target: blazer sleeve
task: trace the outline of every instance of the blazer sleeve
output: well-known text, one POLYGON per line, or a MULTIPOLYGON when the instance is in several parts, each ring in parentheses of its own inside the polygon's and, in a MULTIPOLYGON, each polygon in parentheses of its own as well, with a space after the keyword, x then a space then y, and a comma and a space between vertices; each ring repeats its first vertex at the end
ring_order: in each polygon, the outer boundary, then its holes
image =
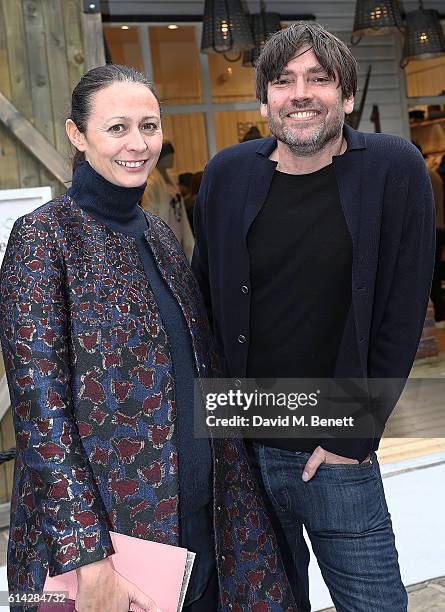
POLYGON ((213 325, 212 308, 211 302, 208 255, 207 242, 206 211, 207 189, 207 177, 208 171, 204 173, 203 180, 194 207, 193 221, 195 237, 195 245, 191 264, 193 272, 198 282, 203 298, 207 313, 211 326, 213 325))
POLYGON ((382 434, 386 422, 400 397, 414 361, 423 329, 430 292, 434 266, 435 238, 435 207, 430 178, 426 175, 417 188, 411 188, 402 238, 399 248, 397 262, 389 296, 382 319, 370 344, 369 363, 369 379, 375 379, 374 386, 375 410, 377 419, 378 435, 382 434))
POLYGON ((410 372, 418 347, 425 320, 434 266, 435 236, 435 208, 430 179, 427 173, 417 189, 411 189, 391 287, 383 314, 371 339, 368 366, 368 377, 373 378, 395 378, 406 379, 410 372))
MULTIPOLYGON (((398 248, 397 256, 385 307, 380 320, 375 322, 375 328, 371 336, 368 360, 368 380, 369 394, 368 405, 374 417, 374 439, 379 439, 382 435, 387 421, 395 407, 402 393, 416 354, 423 329, 430 291, 434 264, 435 236, 435 208, 431 185, 423 160, 419 160, 423 165, 413 176, 409 191, 401 238, 398 248), (419 174, 424 178, 419 180, 419 174)), ((361 462, 369 452, 373 441, 366 438, 358 439, 350 439, 341 440, 331 439, 324 441, 322 445, 325 450, 357 459, 361 462)))
MULTIPOLYGON (((46 221, 28 216, 19 219, 12 230, 0 276, 0 336, 9 388, 16 439, 17 467, 22 467, 21 478, 28 479, 33 483, 32 496, 47 549, 49 572, 52 576, 104 558, 113 553, 103 507, 88 460, 83 449, 73 410, 70 383, 70 363, 68 313, 62 257, 46 221)), ((19 480, 18 506, 25 503, 19 480)))

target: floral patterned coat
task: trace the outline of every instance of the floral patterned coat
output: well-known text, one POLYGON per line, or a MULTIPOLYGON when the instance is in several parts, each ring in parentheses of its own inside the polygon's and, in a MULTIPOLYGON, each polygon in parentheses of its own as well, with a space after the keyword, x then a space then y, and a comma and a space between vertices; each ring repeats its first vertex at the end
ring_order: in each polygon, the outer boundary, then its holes
MULTIPOLYGON (((64 194, 15 222, 1 271, 0 284, 0 334, 9 384, 17 445, 8 554, 9 591, 41 591, 47 570, 53 576, 113 554, 108 530, 171 544, 178 544, 178 488, 174 392, 168 340, 133 238, 111 231, 81 210, 70 197, 64 194)), ((226 612, 266 612, 297 611, 278 552, 275 538, 251 475, 242 440, 213 440, 215 543, 220 592, 220 609, 226 612)), ((147 213, 148 227, 145 236, 160 272, 180 305, 190 332, 197 371, 200 378, 213 375, 216 361, 199 291, 185 257, 171 230, 159 218, 147 213)))

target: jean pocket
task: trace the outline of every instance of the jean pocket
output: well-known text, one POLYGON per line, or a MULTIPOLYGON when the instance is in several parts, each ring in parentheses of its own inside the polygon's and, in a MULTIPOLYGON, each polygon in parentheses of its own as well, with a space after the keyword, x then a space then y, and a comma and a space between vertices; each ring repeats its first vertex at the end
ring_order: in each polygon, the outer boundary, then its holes
POLYGON ((320 465, 320 467, 325 467, 331 469, 350 469, 354 470, 367 469, 372 468, 373 464, 372 458, 371 460, 365 462, 357 463, 351 464, 353 463, 327 463, 325 462, 320 465))
POLYGON ((288 481, 290 474, 294 472, 298 467, 297 457, 296 452, 262 446, 259 450, 261 472, 264 485, 267 494, 275 508, 282 512, 288 512, 291 505, 288 488, 288 481))

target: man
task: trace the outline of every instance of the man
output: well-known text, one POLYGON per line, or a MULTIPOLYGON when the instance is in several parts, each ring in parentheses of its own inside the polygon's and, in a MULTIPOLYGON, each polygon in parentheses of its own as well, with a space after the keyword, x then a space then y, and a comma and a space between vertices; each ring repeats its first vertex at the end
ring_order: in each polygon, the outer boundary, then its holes
MULTIPOLYGON (((275 34, 266 45, 257 65, 257 96, 274 137, 243 143, 220 152, 207 165, 195 213, 196 243, 193 266, 206 301, 215 336, 223 352, 229 377, 278 378, 340 377, 407 379, 422 330, 430 286, 434 249, 434 208, 429 179, 421 154, 408 142, 396 136, 359 133, 344 124, 345 115, 352 112, 357 81, 356 62, 344 44, 316 23, 299 22, 275 34)), ((268 439, 248 444, 277 533, 300 611, 311 610, 308 595, 308 551, 301 528, 304 523, 324 578, 338 612, 406 612, 407 598, 401 579, 390 518, 375 453, 380 437, 368 439, 290 440, 268 439)))

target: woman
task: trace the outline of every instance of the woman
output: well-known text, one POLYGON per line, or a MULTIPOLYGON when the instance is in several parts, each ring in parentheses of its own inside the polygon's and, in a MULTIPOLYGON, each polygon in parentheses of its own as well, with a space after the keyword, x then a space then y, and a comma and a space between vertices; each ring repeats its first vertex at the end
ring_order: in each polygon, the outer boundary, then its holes
POLYGON ((78 577, 77 612, 124 612, 132 602, 151 612, 157 605, 115 572, 108 557, 113 554, 109 531, 186 547, 198 554, 186 600, 187 612, 222 610, 295 610, 270 527, 254 487, 242 445, 236 441, 217 441, 212 449, 208 440, 195 440, 192 431, 193 379, 214 375, 217 369, 201 298, 184 254, 167 224, 138 207, 149 174, 155 167, 162 143, 159 102, 145 76, 125 66, 109 65, 88 71, 73 91, 71 115, 66 124, 67 135, 77 151, 72 186, 67 192, 15 222, 0 276, 0 335, 6 364, 17 443, 8 556, 8 576, 10 592, 41 591, 47 571, 53 576, 76 568, 78 577), (216 531, 213 535, 212 507, 216 531))

